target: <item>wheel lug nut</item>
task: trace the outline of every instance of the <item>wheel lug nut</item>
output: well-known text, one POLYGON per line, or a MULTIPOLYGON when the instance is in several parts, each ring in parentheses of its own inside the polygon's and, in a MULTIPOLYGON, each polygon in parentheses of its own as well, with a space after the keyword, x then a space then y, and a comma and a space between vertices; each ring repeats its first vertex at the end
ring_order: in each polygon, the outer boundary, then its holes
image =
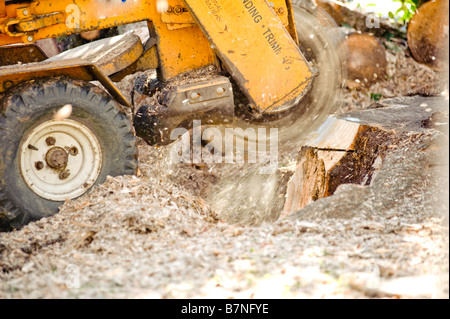
POLYGON ((41 161, 39 161, 35 163, 35 168, 38 170, 42 170, 44 167, 44 163, 41 161))
POLYGON ((55 138, 50 136, 51 137, 47 137, 46 139, 46 143, 48 146, 52 146, 55 145, 56 141, 56 139, 55 138))
POLYGON ((76 156, 78 153, 78 149, 75 147, 73 147, 69 149, 69 154, 73 156, 76 156))
POLYGON ((69 170, 66 170, 59 173, 59 179, 63 180, 67 179, 70 175, 70 174, 69 170))

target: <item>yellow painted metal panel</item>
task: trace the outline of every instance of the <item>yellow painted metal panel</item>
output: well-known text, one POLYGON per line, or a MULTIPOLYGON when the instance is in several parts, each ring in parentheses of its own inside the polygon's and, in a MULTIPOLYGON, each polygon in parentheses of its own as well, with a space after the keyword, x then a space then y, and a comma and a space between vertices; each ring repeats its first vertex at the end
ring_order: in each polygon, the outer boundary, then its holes
POLYGON ((0 68, 0 93, 4 92, 10 88, 24 82, 38 78, 57 76, 67 76, 73 79, 88 81, 97 80, 101 83, 117 102, 130 108, 132 107, 131 105, 119 90, 115 86, 109 78, 94 64, 78 59, 68 59, 70 60, 54 61, 44 61, 36 63, 5 66, 0 68))
POLYGON ((265 0, 240 0, 236 1, 222 0, 184 0, 193 15, 215 48, 217 53, 250 101, 260 112, 277 112, 282 110, 297 97, 302 95, 313 77, 313 72, 292 38, 277 15, 265 0))
POLYGON ((186 7, 182 0, 172 0, 167 4, 169 4, 168 11, 161 13, 161 18, 162 22, 169 24, 195 24, 195 21, 189 12, 188 12, 186 7))
POLYGON ((142 54, 144 50, 140 39, 137 35, 131 34, 124 34, 113 37, 106 38, 85 44, 59 54, 48 59, 47 61, 60 61, 70 59, 79 59, 96 64, 103 73, 108 76, 118 72, 129 66, 137 60, 142 54))
POLYGON ((169 30, 166 24, 162 22, 160 16, 152 20, 153 30, 156 36, 161 75, 163 80, 168 80, 182 73, 216 63, 216 57, 214 52, 211 48, 208 40, 198 26, 196 26, 174 30, 169 30))
POLYGON ((6 16, 6 12, 5 1, 3 0, 1 1, 0 2, 0 18, 4 17, 6 16))
POLYGON ((44 62, 6 66, 0 68, 0 92, 3 92, 9 88, 23 82, 37 78, 58 75, 66 75, 72 78, 90 81, 95 79, 91 74, 84 66, 90 64, 84 61, 78 60, 65 60, 67 61, 44 62))
POLYGON ((286 0, 271 0, 270 3, 272 8, 278 16, 282 22, 284 26, 287 26, 289 23, 288 14, 288 10, 286 0))

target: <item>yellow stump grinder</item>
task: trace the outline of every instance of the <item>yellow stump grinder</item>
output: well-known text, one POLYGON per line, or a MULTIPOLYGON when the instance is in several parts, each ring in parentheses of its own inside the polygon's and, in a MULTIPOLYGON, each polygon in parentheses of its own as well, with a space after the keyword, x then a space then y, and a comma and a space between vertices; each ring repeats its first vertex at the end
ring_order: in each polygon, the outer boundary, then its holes
POLYGON ((339 89, 343 82, 344 71, 339 34, 333 22, 312 1, 296 0, 5 0, 0 0, 0 225, 4 228, 19 228, 31 221, 56 214, 65 200, 77 198, 99 183, 103 183, 108 175, 115 176, 136 173, 137 163, 136 134, 152 145, 170 144, 171 131, 179 127, 190 129, 194 120, 200 120, 209 126, 274 127, 279 129, 279 141, 284 145, 297 141, 308 132, 318 128, 329 114, 333 113, 339 105, 339 89), (86 44, 48 58, 35 42, 39 40, 62 37, 72 34, 138 23, 146 21, 149 37, 144 41, 132 32, 86 44), (138 72, 151 75, 136 82, 135 89, 145 96, 154 97, 157 103, 139 106, 131 121, 123 110, 136 107, 115 85, 126 76, 138 72), (190 74, 189 81, 178 81, 185 74, 190 74), (206 75, 196 70, 216 70, 206 75))

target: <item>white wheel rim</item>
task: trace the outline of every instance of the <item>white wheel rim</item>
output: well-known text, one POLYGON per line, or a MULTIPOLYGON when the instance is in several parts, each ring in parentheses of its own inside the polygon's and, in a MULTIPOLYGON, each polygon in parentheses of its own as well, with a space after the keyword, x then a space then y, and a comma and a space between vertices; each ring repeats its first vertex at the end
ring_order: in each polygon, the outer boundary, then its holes
POLYGON ((102 165, 102 155, 100 145, 95 135, 85 125, 72 120, 67 119, 63 120, 53 120, 44 122, 32 130, 21 145, 19 155, 20 171, 27 185, 38 195, 46 199, 54 201, 62 201, 75 198, 85 193, 95 182, 99 176, 102 165), (64 149, 66 153, 65 167, 57 168, 51 167, 48 155, 49 151, 53 152, 56 147, 61 154, 64 149), (55 142, 49 144, 49 137, 55 142))

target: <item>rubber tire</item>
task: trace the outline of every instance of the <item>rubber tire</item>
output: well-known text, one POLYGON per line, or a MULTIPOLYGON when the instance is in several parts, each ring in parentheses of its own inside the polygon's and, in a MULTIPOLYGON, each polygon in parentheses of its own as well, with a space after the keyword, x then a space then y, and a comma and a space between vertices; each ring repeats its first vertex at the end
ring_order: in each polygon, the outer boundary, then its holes
POLYGON ((94 185, 102 183, 106 180, 107 176, 130 175, 135 174, 137 169, 137 151, 134 131, 130 121, 115 101, 101 89, 86 82, 67 79, 45 79, 21 85, 5 96, 0 103, 3 108, 0 119, 0 230, 18 229, 32 221, 51 216, 57 213, 64 202, 46 200, 32 191, 25 182, 20 172, 18 155, 21 143, 29 131, 38 125, 52 118, 56 111, 63 106, 68 104, 72 104, 72 113, 69 119, 77 121, 87 126, 99 141, 102 153, 102 167, 99 175, 94 185))

